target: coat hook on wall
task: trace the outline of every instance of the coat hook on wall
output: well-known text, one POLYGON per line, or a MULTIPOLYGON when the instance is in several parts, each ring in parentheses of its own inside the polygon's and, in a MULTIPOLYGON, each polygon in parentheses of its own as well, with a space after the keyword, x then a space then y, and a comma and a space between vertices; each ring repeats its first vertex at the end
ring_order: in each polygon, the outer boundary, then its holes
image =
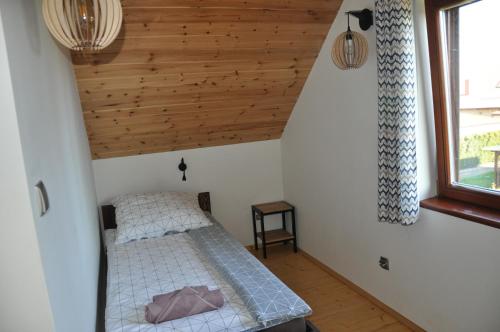
POLYGON ((182 181, 186 181, 186 176, 185 172, 187 168, 186 162, 185 164, 183 157, 182 159, 181 157, 181 161, 179 165, 178 166, 179 170, 184 173, 183 174, 182 181))

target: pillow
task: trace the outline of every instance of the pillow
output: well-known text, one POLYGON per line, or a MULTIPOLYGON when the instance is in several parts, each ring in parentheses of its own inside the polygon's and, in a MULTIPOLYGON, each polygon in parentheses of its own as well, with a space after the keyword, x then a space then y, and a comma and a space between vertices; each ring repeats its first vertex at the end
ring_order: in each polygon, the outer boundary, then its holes
POLYGON ((196 193, 172 192, 164 192, 162 193, 138 194, 129 194, 118 196, 112 200, 115 210, 117 229, 115 243, 124 243, 133 240, 163 236, 167 233, 172 232, 183 232, 190 229, 194 229, 211 225, 211 223, 199 206, 196 193))

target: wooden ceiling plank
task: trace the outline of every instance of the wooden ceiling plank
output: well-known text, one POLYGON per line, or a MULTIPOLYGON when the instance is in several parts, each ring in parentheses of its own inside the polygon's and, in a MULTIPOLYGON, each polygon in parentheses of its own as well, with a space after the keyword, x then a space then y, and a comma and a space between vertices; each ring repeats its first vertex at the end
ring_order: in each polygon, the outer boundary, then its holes
POLYGON ((176 22, 178 23, 152 22, 154 23, 125 23, 124 27, 117 38, 122 39, 131 37, 136 38, 143 38, 163 36, 230 36, 242 38, 244 37, 261 36, 271 37, 279 35, 285 38, 300 38, 315 36, 324 36, 330 25, 329 23, 311 23, 303 24, 289 23, 263 22, 258 24, 247 22, 197 22, 188 24, 176 22))
POLYGON ((202 50, 206 51, 232 48, 245 49, 272 49, 276 50, 297 48, 304 49, 316 49, 322 45, 324 36, 310 36, 303 38, 277 35, 273 36, 266 36, 268 37, 256 36, 249 37, 243 36, 168 36, 133 38, 129 38, 122 40, 118 40, 104 50, 99 54, 114 54, 119 52, 138 51, 143 51, 157 53, 161 52, 180 51, 191 51, 202 50))
POLYGON ((268 110, 264 112, 230 113, 227 112, 215 114, 206 114, 199 117, 173 118, 166 117, 162 120, 157 118, 144 118, 139 121, 128 121, 105 123, 94 121, 87 124, 88 135, 93 138, 102 137, 102 135, 123 135, 149 132, 153 133, 168 130, 195 129, 196 128, 230 125, 237 124, 272 122, 276 121, 281 122, 287 121, 290 113, 290 107, 280 109, 268 110))
POLYGON ((293 96, 297 97, 301 90, 305 79, 299 79, 282 82, 277 82, 272 86, 266 87, 262 87, 256 84, 257 88, 248 84, 243 87, 222 87, 212 86, 197 90, 190 87, 185 88, 181 87, 174 89, 145 89, 137 91, 133 90, 121 90, 117 93, 113 94, 106 93, 97 95, 95 92, 93 97, 88 99, 82 97, 82 105, 84 109, 123 108, 188 103, 207 102, 212 101, 225 100, 231 103, 233 98, 248 97, 260 98, 264 97, 281 96, 293 96), (134 95, 129 94, 134 93, 134 95))
POLYGON ((112 113, 105 117, 91 113, 84 113, 84 117, 87 124, 93 128, 108 127, 114 127, 124 125, 137 125, 150 122, 158 122, 163 123, 167 120, 174 122, 186 121, 200 119, 207 119, 222 115, 225 116, 245 116, 257 114, 271 114, 285 110, 289 111, 294 105, 292 102, 287 104, 264 105, 260 106, 229 107, 216 109, 206 109, 202 110, 198 109, 194 111, 172 112, 162 112, 161 109, 153 109, 155 113, 149 112, 124 112, 112 113))
POLYGON ((240 109, 271 106, 275 105, 294 104, 296 96, 274 96, 261 98, 257 100, 252 97, 233 99, 229 104, 227 100, 219 100, 206 102, 186 103, 182 104, 156 105, 138 108, 134 107, 130 108, 118 108, 114 109, 110 108, 94 110, 88 109, 83 112, 86 119, 90 119, 93 117, 101 118, 132 117, 141 116, 142 114, 149 115, 160 114, 164 113, 173 115, 196 112, 213 111, 236 108, 240 109))
POLYGON ((236 136, 242 137, 245 136, 260 136, 267 135, 270 133, 275 133, 282 132, 284 127, 281 125, 273 125, 275 126, 261 127, 257 129, 242 129, 228 130, 210 131, 180 135, 166 135, 168 134, 145 137, 139 135, 132 137, 120 137, 120 140, 99 142, 94 142, 92 152, 103 152, 124 149, 128 149, 132 148, 137 149, 141 149, 147 147, 171 145, 178 145, 189 142, 203 142, 218 138, 225 138, 229 139, 236 136))
POLYGON ((140 84, 140 91, 130 87, 120 87, 116 88, 95 90, 88 89, 80 92, 82 103, 100 101, 136 101, 149 96, 156 96, 161 93, 164 96, 178 96, 187 93, 192 94, 205 93, 223 93, 240 91, 246 89, 262 90, 281 89, 291 86, 298 81, 302 82, 307 77, 299 76, 294 77, 269 79, 262 78, 251 81, 235 81, 228 79, 227 81, 211 80, 196 81, 191 83, 183 83, 175 84, 176 81, 170 82, 156 82, 148 84, 140 84))
POLYGON ((255 93, 258 95, 284 95, 296 92, 298 88, 296 84, 305 81, 305 77, 298 77, 281 80, 261 80, 244 82, 226 83, 217 82, 213 81, 199 84, 186 84, 177 86, 157 87, 143 87, 138 91, 134 89, 125 89, 94 91, 88 91, 81 94, 82 105, 93 107, 113 105, 118 105, 118 107, 126 107, 122 105, 146 106, 146 103, 153 102, 158 105, 157 101, 162 100, 162 104, 200 101, 205 98, 213 98, 210 100, 216 100, 229 98, 221 94, 237 94, 241 96, 255 93))
POLYGON ((200 22, 228 22, 281 23, 295 23, 299 24, 308 23, 331 23, 332 18, 335 16, 335 11, 331 9, 316 10, 310 9, 293 9, 289 10, 269 9, 259 9, 217 8, 194 7, 190 8, 172 7, 156 7, 152 8, 140 7, 134 8, 123 8, 123 18, 125 24, 132 23, 149 23, 156 22, 177 23, 177 22, 186 24, 200 22))
POLYGON ((258 136, 265 135, 269 133, 273 133, 282 132, 283 126, 279 124, 265 127, 247 129, 221 130, 214 130, 202 132, 192 132, 194 133, 180 135, 176 134, 169 135, 165 134, 153 136, 144 136, 138 135, 131 137, 120 137, 120 140, 102 142, 98 142, 93 145, 93 152, 103 152, 112 150, 127 149, 132 148, 141 149, 149 146, 168 145, 176 145, 188 142, 207 141, 216 138, 230 138, 236 136, 258 136))
MULTIPOLYGON (((198 131, 205 128, 211 128, 217 125, 228 126, 236 124, 248 124, 254 126, 262 126, 263 123, 267 122, 271 122, 277 126, 284 128, 284 125, 288 119, 288 114, 272 119, 267 118, 251 119, 247 121, 239 121, 235 122, 225 119, 216 124, 214 121, 200 124, 196 126, 196 122, 193 122, 182 125, 172 126, 161 126, 157 125, 153 126, 138 128, 129 128, 130 131, 122 130, 107 133, 106 136, 102 133, 92 135, 92 132, 89 133, 92 143, 97 144, 97 142, 114 142, 109 138, 119 136, 124 138, 125 141, 127 137, 135 137, 147 134, 156 134, 160 137, 166 137, 169 131, 175 132, 174 137, 180 136, 184 134, 190 130, 194 130, 198 131)), ((200 134, 204 134, 207 132, 200 132, 200 134)))
POLYGON ((277 114, 289 112, 293 104, 287 104, 283 105, 274 105, 256 108, 231 108, 219 110, 210 110, 180 114, 167 114, 143 115, 134 117, 116 118, 86 118, 89 127, 96 129, 99 128, 105 128, 126 127, 130 126, 135 127, 146 124, 165 123, 176 123, 211 120, 226 117, 230 120, 240 118, 259 116, 263 117, 270 116, 277 114))
MULTIPOLYGON (((178 104, 177 102, 185 103, 187 102, 192 104, 210 102, 222 102, 231 103, 231 96, 222 97, 218 96, 209 96, 205 97, 200 97, 191 99, 187 99, 187 97, 184 97, 183 100, 173 98, 173 100, 169 100, 173 105, 178 104)), ((268 94, 264 94, 259 97, 270 99, 276 98, 277 102, 282 102, 289 101, 296 102, 297 96, 292 95, 286 96, 271 96, 268 94)), ((156 106, 159 104, 166 104, 165 100, 158 98, 154 100, 147 100, 143 102, 145 107, 152 106, 156 106), (148 105, 150 103, 153 105, 148 105)), ((251 97, 256 98, 257 94, 253 93, 244 93, 246 94, 235 95, 234 98, 246 98, 251 97)), ((132 103, 122 103, 122 107, 128 107, 141 106, 140 104, 132 103)), ((106 108, 108 106, 97 105, 96 110, 101 110, 106 108)), ((169 107, 169 104, 164 107, 169 107)), ((138 107, 139 109, 143 107, 138 107)))
POLYGON ((75 66, 75 70, 76 76, 80 84, 85 84, 84 80, 103 79, 107 79, 137 77, 162 76, 171 74, 212 73, 217 73, 230 71, 235 72, 277 70, 300 69, 298 70, 310 69, 315 59, 314 57, 295 59, 291 56, 280 60, 272 61, 260 61, 256 60, 250 61, 239 60, 229 61, 196 61, 188 62, 184 61, 178 62, 147 64, 105 64, 97 66, 89 65, 85 65, 75 66))
POLYGON ((200 49, 194 50, 190 49, 182 50, 174 50, 155 52, 147 50, 141 50, 113 53, 102 53, 98 55, 89 55, 85 56, 73 53, 73 63, 78 65, 81 64, 92 64, 97 65, 113 63, 114 64, 150 64, 176 62, 184 61, 188 62, 199 61, 236 61, 240 60, 265 62, 268 61, 278 61, 282 59, 298 59, 304 57, 308 58, 317 56, 319 49, 303 49, 291 47, 287 49, 240 48, 216 49, 200 49))
POLYGON ((146 1, 142 0, 122 0, 122 6, 125 8, 135 7, 144 8, 153 8, 186 7, 197 8, 201 7, 210 8, 219 8, 223 7, 227 8, 244 9, 258 8, 263 9, 310 9, 312 8, 317 10, 322 9, 331 9, 336 7, 338 1, 334 0, 275 0, 271 1, 267 0, 150 0, 146 1))
POLYGON ((81 94, 87 94, 92 95, 92 92, 120 90, 138 88, 159 88, 174 87, 192 85, 199 87, 205 84, 221 86, 227 86, 233 84, 238 84, 259 81, 288 80, 308 77, 309 69, 305 69, 289 68, 291 69, 258 71, 229 71, 213 73, 178 73, 165 75, 141 76, 129 77, 126 81, 122 78, 106 78, 82 81, 79 85, 79 90, 81 94))
POLYGON ((224 137, 216 138, 201 139, 197 141, 189 141, 185 143, 178 143, 161 145, 149 147, 145 146, 138 148, 129 148, 110 150, 99 152, 93 152, 92 154, 94 159, 112 158, 153 153, 173 151, 219 146, 251 142, 262 141, 281 138, 282 130, 277 130, 275 131, 270 131, 265 133, 241 135, 241 134, 236 137, 232 137, 228 138, 224 137))
POLYGON ((139 133, 129 133, 125 135, 120 134, 116 135, 115 133, 111 132, 95 137, 91 136, 91 140, 95 142, 98 139, 106 139, 113 142, 134 140, 137 136, 143 139, 149 138, 148 139, 156 138, 160 139, 163 137, 173 137, 190 135, 188 136, 215 133, 220 133, 228 131, 249 130, 263 130, 268 127, 274 127, 287 124, 281 121, 257 121, 259 122, 233 124, 219 125, 197 128, 190 128, 186 130, 167 129, 158 131, 151 131, 145 130, 139 133), (258 128, 254 125, 258 123, 258 128))

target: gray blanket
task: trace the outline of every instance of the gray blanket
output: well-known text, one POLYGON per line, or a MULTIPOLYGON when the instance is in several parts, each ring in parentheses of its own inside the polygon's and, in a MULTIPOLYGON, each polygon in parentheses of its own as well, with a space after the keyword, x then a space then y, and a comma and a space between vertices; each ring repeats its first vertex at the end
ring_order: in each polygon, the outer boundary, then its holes
POLYGON ((263 327, 270 327, 296 318, 308 316, 312 313, 311 308, 252 255, 219 224, 215 221, 213 226, 205 227, 190 231, 189 234, 195 242, 227 280, 246 304, 250 312, 263 327))

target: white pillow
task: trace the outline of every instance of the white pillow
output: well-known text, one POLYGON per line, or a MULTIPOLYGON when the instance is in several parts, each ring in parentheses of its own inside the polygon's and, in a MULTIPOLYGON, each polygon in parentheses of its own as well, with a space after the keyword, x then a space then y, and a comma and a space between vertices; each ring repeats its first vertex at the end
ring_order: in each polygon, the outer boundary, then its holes
POLYGON ((138 194, 129 194, 118 196, 112 200, 115 210, 117 229, 115 244, 123 243, 139 239, 157 237, 162 236, 169 232, 183 232, 190 229, 194 229, 211 225, 211 223, 198 204, 197 194, 180 192, 164 192, 162 193, 138 194))

